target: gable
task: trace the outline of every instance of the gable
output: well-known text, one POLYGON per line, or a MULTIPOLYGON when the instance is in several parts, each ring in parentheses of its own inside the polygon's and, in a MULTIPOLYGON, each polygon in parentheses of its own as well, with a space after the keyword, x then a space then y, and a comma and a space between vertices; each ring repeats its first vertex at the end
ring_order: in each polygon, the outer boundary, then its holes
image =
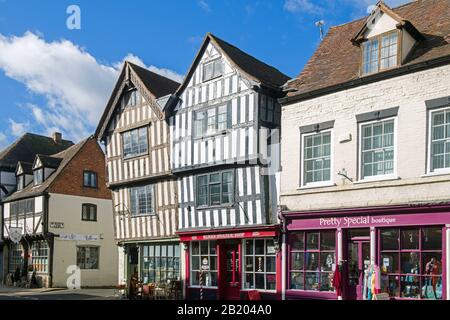
POLYGON ((396 30, 398 22, 389 15, 384 13, 378 9, 371 17, 368 21, 366 25, 367 30, 365 31, 364 36, 366 38, 371 38, 390 31, 396 30))
POLYGON ((34 169, 42 167, 42 163, 39 157, 40 156, 36 157, 35 162, 33 166, 33 170, 34 169))

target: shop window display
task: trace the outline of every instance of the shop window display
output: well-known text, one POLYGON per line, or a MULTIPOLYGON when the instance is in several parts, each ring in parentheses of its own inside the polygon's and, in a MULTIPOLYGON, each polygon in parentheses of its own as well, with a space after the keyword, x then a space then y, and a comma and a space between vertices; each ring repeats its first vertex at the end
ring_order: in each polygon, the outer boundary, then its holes
POLYGON ((380 230, 381 252, 380 251, 381 279, 381 286, 383 291, 394 297, 414 299, 442 299, 442 227, 427 227, 422 228, 386 229, 380 230))
POLYGON ((150 245, 142 245, 142 276, 144 283, 153 283, 164 282, 168 280, 180 280, 180 248, 179 244, 154 244, 150 245))
POLYGON ((217 241, 195 241, 191 243, 191 285, 193 286, 218 287, 218 277, 217 254, 217 241), (203 266, 208 266, 209 270, 201 272, 203 266))
POLYGON ((290 237, 290 289, 297 290, 326 291, 334 291, 332 284, 333 272, 335 265, 335 231, 323 231, 321 232, 295 232, 290 237))
POLYGON ((276 252, 274 242, 272 239, 261 239, 259 240, 246 240, 245 243, 244 253, 245 259, 244 277, 245 281, 244 286, 247 289, 276 290, 276 252))

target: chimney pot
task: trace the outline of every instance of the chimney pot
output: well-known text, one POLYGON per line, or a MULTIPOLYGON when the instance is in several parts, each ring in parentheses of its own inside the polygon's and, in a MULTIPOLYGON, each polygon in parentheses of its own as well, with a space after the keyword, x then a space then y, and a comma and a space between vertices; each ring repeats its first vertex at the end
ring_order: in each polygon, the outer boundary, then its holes
POLYGON ((59 132, 54 132, 52 135, 52 137, 55 143, 60 144, 62 143, 62 134, 59 132))

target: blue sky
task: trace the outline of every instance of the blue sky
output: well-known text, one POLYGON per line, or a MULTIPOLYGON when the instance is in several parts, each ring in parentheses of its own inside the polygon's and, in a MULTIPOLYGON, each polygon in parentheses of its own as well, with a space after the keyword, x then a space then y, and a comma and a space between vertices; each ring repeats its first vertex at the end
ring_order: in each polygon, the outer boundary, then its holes
MULTIPOLYGON (((377 0, 167 0, 137 0, 117 1, 95 0, 86 1, 46 0, 0 0, 0 91, 2 98, 0 105, 0 150, 25 132, 48 134, 57 130, 63 132, 64 136, 77 141, 93 132, 108 99, 124 59, 128 59, 169 77, 180 80, 187 71, 206 32, 211 32, 292 77, 297 75, 319 44, 319 32, 314 22, 324 19, 326 31, 331 25, 338 25, 365 16, 368 7, 377 0), (78 5, 81 11, 81 30, 69 30, 65 23, 69 16, 66 12, 68 5, 78 5)), ((387 5, 396 6, 408 2, 408 0, 386 0, 387 5)))

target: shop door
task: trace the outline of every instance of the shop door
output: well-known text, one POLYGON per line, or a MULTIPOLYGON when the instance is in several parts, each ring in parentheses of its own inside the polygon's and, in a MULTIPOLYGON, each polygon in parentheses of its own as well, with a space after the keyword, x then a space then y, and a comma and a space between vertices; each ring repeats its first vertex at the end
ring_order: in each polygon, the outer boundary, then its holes
POLYGON ((361 300, 363 299, 364 275, 364 271, 369 267, 370 263, 370 241, 350 241, 348 245, 348 299, 352 299, 361 300))
POLYGON ((225 265, 222 269, 224 273, 223 290, 222 298, 226 300, 240 300, 240 287, 241 283, 240 278, 240 259, 239 246, 236 242, 236 244, 225 244, 224 247, 225 261, 225 265))

